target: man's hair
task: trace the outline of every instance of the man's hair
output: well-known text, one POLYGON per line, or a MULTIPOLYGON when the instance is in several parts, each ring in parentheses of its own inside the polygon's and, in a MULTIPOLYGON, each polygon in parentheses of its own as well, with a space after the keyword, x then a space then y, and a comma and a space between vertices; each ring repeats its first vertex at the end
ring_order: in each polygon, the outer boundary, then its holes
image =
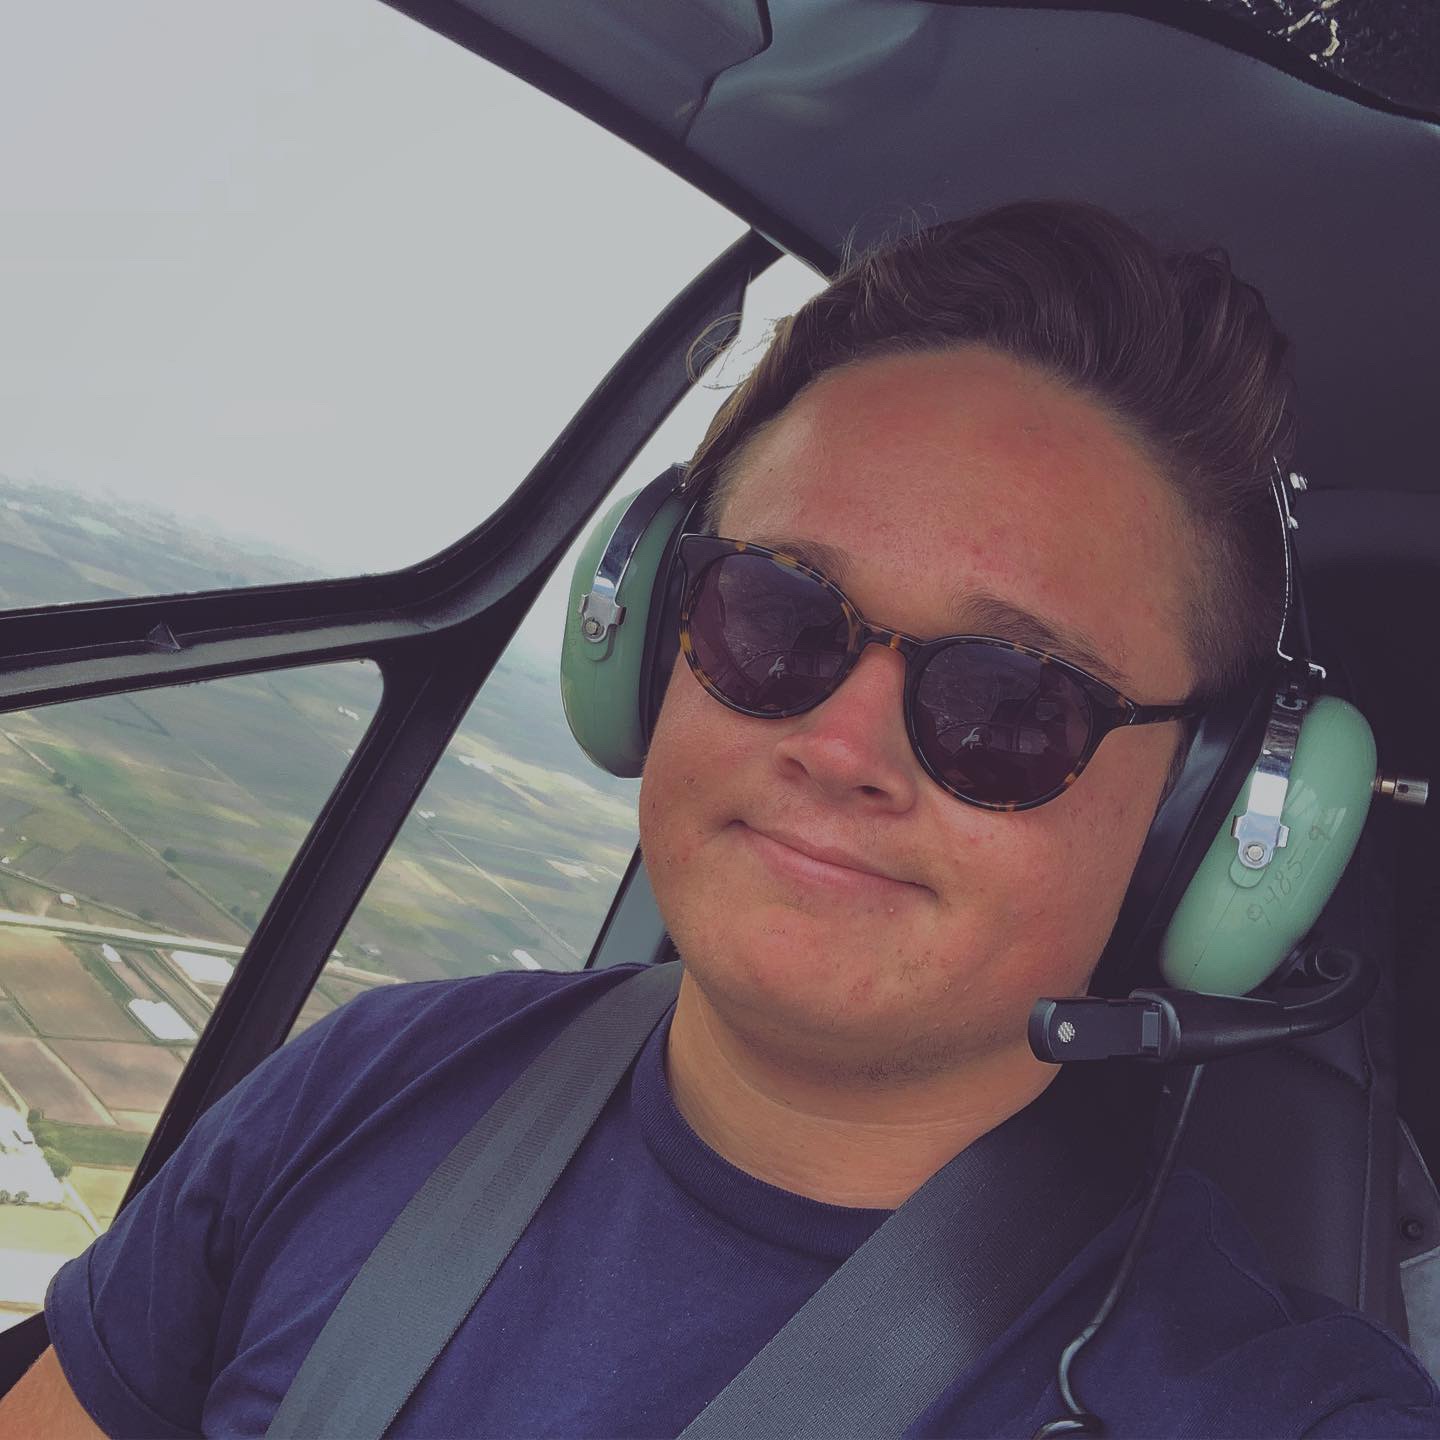
POLYGON ((872 358, 984 345, 1033 367, 1099 404, 1141 448, 1178 495, 1205 556, 1195 567, 1203 588, 1189 603, 1187 642, 1201 697, 1220 695, 1274 651, 1283 605, 1282 538, 1271 484, 1272 458, 1287 467, 1294 447, 1292 383, 1285 365, 1287 345, 1257 291, 1235 277, 1223 250, 1166 254, 1121 220, 1098 208, 1080 203, 1035 201, 1009 205, 970 219, 948 222, 847 260, 834 280, 794 315, 779 322, 765 356, 723 404, 691 462, 690 486, 710 487, 705 522, 714 529, 745 446, 809 385, 827 372, 872 358))

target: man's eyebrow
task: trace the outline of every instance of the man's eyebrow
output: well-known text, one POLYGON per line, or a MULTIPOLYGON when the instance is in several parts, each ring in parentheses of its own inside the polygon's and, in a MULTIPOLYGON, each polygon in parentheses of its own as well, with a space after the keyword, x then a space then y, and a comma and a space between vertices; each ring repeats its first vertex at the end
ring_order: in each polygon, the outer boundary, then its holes
POLYGON ((990 592, 958 589, 951 598, 951 611, 966 628, 967 633, 990 635, 1054 655, 1068 661, 1122 692, 1128 682, 1103 656, 1093 641, 1081 631, 1045 619, 1012 602, 990 592))
MULTIPOLYGON (((1012 601, 988 591, 977 591, 960 586, 952 594, 947 607, 961 633, 991 636, 1059 656, 1123 692, 1128 681, 1101 653, 1095 642, 1077 628, 1044 619, 1012 601)), ((852 568, 846 551, 821 542, 788 536, 766 535, 754 537, 753 543, 784 553, 819 571, 844 589, 852 568)))

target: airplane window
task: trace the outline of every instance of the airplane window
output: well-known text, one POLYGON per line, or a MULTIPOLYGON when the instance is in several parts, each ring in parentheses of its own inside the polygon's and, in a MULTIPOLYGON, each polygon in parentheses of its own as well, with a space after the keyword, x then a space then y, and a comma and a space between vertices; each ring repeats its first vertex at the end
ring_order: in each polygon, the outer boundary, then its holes
MULTIPOLYGON (((538 599, 464 721, 337 946, 344 962, 404 979, 427 979, 519 968, 583 968, 636 843, 638 781, 612 778, 591 763, 569 734, 559 694, 559 652, 571 576, 583 535, 538 599)), ((751 285, 739 334, 651 438, 615 488, 618 495, 637 490, 675 460, 689 458, 723 399, 755 364, 774 320, 793 311, 825 282, 799 262, 785 258, 751 285)), ((308 1000, 294 1034, 328 1011, 348 988, 331 983, 308 1000)))
MULTIPOLYGON (((253 929, 379 703, 380 675, 366 662, 283 671, 80 701, 0 715, 0 1329, 39 1309, 51 1274, 109 1224, 167 1098, 253 929)), ((320 995, 347 995, 387 977, 332 960, 319 983, 320 995)))
POLYGON ((0 310, 0 606, 35 604, 43 580, 64 580, 65 601, 382 571, 418 561, 471 531, 516 486, 624 347, 687 281, 744 229, 739 221, 654 162, 552 100, 380 3, 274 0, 219 7, 172 0, 75 0, 61 7, 0 5, 0 310), (167 535, 179 526, 215 533, 212 551, 167 564, 167 535), (111 564, 115 548, 151 545, 147 567, 111 564), (53 548, 67 556, 50 578, 53 548))
MULTIPOLYGON (((36 1311, 53 1271, 110 1223, 157 1118, 248 937, 379 703, 380 677, 373 666, 359 663, 280 671, 0 714, 0 1329, 36 1311)), ((604 776, 579 752, 564 725, 556 669, 570 562, 565 562, 485 687, 304 1006, 300 1028, 371 985, 497 968, 583 965, 634 846, 636 782, 604 776)), ((294 532, 255 540, 204 509, 182 514, 136 495, 64 492, 43 478, 0 477, 0 606, 23 607, 118 595, 276 582, 295 574, 294 532)), ((753 285, 740 338, 675 411, 620 482, 633 489, 694 448, 715 409, 755 360, 768 321, 791 310, 822 282, 795 261, 785 261, 753 285)), ((629 338, 611 333, 606 361, 629 338)))

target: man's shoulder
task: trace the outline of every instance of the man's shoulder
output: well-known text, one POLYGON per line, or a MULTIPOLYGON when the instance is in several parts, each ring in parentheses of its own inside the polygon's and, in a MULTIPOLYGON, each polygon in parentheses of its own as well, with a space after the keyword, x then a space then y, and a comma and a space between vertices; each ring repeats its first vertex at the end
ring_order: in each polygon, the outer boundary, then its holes
MULTIPOLYGON (((1224 1190, 1199 1171, 1181 1170, 1168 1181, 1115 1307, 1082 1353, 1072 1373, 1079 1401, 1115 1436, 1204 1435, 1246 1437, 1440 1436, 1440 1394, 1419 1361, 1399 1340, 1367 1317, 1328 1299, 1282 1285, 1224 1190)), ((1082 1250, 1019 1322, 922 1417, 911 1433, 928 1436, 1035 1431, 1064 1412, 1056 1378, 1060 1356, 1097 1310, 1115 1280, 1138 1219, 1133 1205, 1082 1250)))
POLYGON ((478 1115, 588 1004, 644 967, 626 964, 597 971, 500 971, 476 977, 379 985, 349 1000, 276 1051, 204 1116, 188 1141, 191 1149, 206 1148, 212 1139, 231 1150, 248 1136, 269 1135, 279 1155, 335 1141, 365 1125, 376 1114, 412 1113, 422 1105, 434 1116, 435 1107, 478 1115))
POLYGON ((343 1005, 278 1050, 203 1115, 168 1162, 86 1253, 60 1270, 46 1300, 51 1336, 76 1393, 109 1434, 199 1434, 212 1386, 223 1373, 224 1433, 260 1434, 268 1420, 265 1398, 284 1391, 329 1310, 419 1186, 528 1063, 588 1004, 641 968, 630 965, 596 972, 498 972, 478 978, 380 985, 343 1005), (166 1275, 164 1305, 153 1303, 155 1275, 166 1275))

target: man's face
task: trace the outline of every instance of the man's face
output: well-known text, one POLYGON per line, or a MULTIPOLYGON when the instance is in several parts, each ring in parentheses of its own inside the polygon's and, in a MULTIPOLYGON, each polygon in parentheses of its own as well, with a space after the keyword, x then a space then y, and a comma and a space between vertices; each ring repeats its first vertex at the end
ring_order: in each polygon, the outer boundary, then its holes
MULTIPOLYGON (((903 658, 872 645, 833 696, 804 715, 777 720, 740 716, 706 694, 683 661, 676 664, 646 763, 640 803, 641 844, 663 917, 708 1005, 734 1031, 805 1072, 901 1081, 940 1073, 983 1055, 1024 1050, 1026 1017, 1036 996, 1082 992, 1123 896, 1179 736, 1173 723, 1109 734, 1080 778, 1056 800, 1028 812, 992 813, 963 803, 931 781, 914 757, 902 718, 903 658)), ((1088 640, 1124 693, 1141 704, 1179 702, 1195 681, 1183 644, 1186 528, 1174 499, 1136 445, 1092 402, 1002 355, 977 347, 943 354, 876 359, 820 379, 746 449, 718 531, 783 550, 825 545, 844 563, 821 566, 870 621, 920 637, 996 631, 992 616, 979 626, 975 596, 990 594, 1088 640)))

